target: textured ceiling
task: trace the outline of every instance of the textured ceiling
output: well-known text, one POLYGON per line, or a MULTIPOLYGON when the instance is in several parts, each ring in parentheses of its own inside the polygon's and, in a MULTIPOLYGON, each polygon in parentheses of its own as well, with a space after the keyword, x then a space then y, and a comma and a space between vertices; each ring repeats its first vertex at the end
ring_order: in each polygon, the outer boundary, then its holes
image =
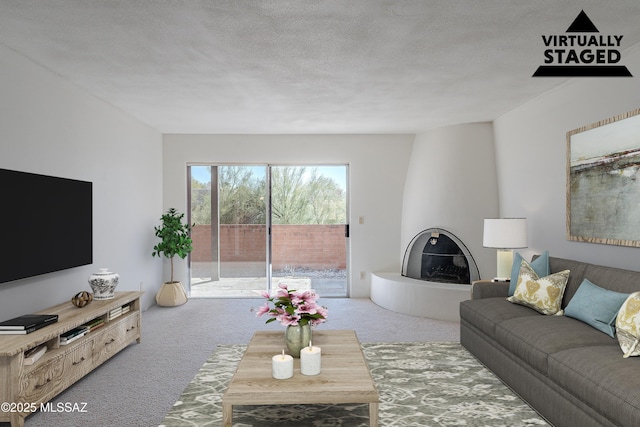
POLYGON ((563 33, 583 8, 602 34, 623 34, 623 52, 640 42, 640 1, 636 0, 315 0, 252 1, 248 0, 119 0, 0 0, 0 43, 163 133, 413 133, 449 124, 491 120, 564 82, 558 78, 531 78, 532 73, 544 61, 542 35, 563 33))

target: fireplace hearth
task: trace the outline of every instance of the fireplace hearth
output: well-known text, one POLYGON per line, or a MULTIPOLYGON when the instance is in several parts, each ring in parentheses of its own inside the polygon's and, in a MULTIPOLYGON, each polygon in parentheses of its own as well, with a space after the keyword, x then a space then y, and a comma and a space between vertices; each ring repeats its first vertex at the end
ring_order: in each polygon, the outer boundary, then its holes
POLYGON ((460 239, 448 231, 437 228, 431 228, 421 232, 412 239, 408 246, 403 259, 402 276, 432 282, 459 284, 470 284, 480 278, 477 266, 470 252, 460 239))

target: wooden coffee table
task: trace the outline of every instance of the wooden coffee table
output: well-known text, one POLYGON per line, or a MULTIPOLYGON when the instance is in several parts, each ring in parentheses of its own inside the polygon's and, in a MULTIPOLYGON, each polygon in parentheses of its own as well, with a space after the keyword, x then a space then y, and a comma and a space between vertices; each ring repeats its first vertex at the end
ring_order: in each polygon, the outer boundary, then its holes
POLYGON ((232 427, 233 405, 324 404, 365 403, 369 405, 370 426, 374 427, 378 425, 378 410, 379 396, 370 374, 355 331, 341 330, 330 331, 314 330, 312 338, 314 346, 322 347, 322 369, 320 374, 315 376, 305 376, 300 373, 300 359, 294 359, 294 376, 286 380, 277 380, 272 378, 272 356, 281 353, 284 346, 284 332, 255 332, 222 399, 223 417, 223 427, 232 427))

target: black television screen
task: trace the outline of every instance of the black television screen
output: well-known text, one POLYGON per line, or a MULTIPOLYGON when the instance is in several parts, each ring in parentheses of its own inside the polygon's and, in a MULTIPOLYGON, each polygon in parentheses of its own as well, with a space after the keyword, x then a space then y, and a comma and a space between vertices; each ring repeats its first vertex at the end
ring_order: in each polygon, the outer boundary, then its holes
POLYGON ((2 205, 0 209, 0 224, 2 237, 0 241, 0 283, 7 282, 93 263, 92 238, 92 182, 0 169, 0 198, 2 205))

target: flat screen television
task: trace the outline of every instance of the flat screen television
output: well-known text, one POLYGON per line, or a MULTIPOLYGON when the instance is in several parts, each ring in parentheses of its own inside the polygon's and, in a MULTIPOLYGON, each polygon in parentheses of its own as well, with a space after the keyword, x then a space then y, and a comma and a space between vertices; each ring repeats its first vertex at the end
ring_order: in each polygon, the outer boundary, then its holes
POLYGON ((92 224, 92 182, 0 169, 0 236, 0 283, 12 281, 89 264, 93 263, 92 224))

